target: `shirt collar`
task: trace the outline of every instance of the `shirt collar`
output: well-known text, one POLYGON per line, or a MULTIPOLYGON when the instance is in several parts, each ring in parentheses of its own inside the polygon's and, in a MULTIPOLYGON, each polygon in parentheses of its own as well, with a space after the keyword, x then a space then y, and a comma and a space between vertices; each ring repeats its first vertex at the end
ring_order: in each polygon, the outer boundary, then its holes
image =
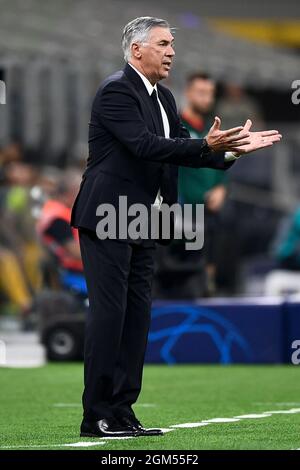
POLYGON ((142 80, 146 88, 149 95, 151 96, 152 93, 154 89, 155 89, 157 93, 157 84, 156 84, 153 86, 147 78, 138 70, 130 63, 128 63, 136 72, 140 77, 142 80))

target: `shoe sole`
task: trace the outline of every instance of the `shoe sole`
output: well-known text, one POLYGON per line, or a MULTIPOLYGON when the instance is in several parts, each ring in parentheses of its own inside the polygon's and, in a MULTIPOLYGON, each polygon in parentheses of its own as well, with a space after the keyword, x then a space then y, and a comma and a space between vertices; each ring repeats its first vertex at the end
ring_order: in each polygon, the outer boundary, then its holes
POLYGON ((101 437, 96 435, 97 434, 87 433, 81 432, 80 435, 80 437, 101 437))
POLYGON ((127 433, 121 434, 109 434, 101 436, 97 435, 98 434, 82 432, 80 433, 80 437, 89 437, 98 438, 115 437, 137 437, 140 435, 138 434, 131 434, 127 433))

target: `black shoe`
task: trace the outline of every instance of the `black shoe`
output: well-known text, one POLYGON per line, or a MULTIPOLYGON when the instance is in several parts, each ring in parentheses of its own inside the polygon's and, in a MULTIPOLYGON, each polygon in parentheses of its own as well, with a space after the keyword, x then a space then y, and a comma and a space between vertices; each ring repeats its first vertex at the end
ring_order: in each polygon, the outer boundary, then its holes
POLYGON ((163 435, 163 431, 160 429, 155 428, 151 428, 147 429, 143 427, 139 420, 136 417, 132 416, 124 415, 120 415, 122 416, 117 416, 117 420, 121 426, 127 426, 128 428, 133 430, 137 432, 139 436, 150 436, 163 435))
POLYGON ((88 422, 84 420, 81 425, 80 432, 80 437, 135 437, 139 435, 136 429, 131 428, 126 425, 121 425, 116 419, 112 417, 113 418, 104 418, 98 421, 92 422, 88 422))

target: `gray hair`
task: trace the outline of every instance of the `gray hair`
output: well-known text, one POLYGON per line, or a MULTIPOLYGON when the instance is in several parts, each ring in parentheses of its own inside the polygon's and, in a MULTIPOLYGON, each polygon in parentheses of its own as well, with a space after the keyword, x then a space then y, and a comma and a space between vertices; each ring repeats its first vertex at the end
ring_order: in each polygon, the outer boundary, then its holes
POLYGON ((131 56, 131 47, 132 43, 137 42, 141 42, 145 41, 148 37, 150 30, 154 27, 160 27, 167 28, 171 29, 169 23, 165 20, 153 17, 139 17, 129 22, 124 28, 122 36, 122 47, 124 54, 124 59, 127 63, 131 56))

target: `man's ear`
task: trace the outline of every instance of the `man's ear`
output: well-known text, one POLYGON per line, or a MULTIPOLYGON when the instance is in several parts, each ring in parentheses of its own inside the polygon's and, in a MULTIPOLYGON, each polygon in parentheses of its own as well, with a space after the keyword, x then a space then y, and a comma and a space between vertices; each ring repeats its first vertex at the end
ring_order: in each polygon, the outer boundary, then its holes
POLYGON ((137 43, 133 43, 131 46, 131 50, 132 56, 136 58, 136 59, 140 59, 142 54, 141 53, 140 48, 140 44, 137 43))

